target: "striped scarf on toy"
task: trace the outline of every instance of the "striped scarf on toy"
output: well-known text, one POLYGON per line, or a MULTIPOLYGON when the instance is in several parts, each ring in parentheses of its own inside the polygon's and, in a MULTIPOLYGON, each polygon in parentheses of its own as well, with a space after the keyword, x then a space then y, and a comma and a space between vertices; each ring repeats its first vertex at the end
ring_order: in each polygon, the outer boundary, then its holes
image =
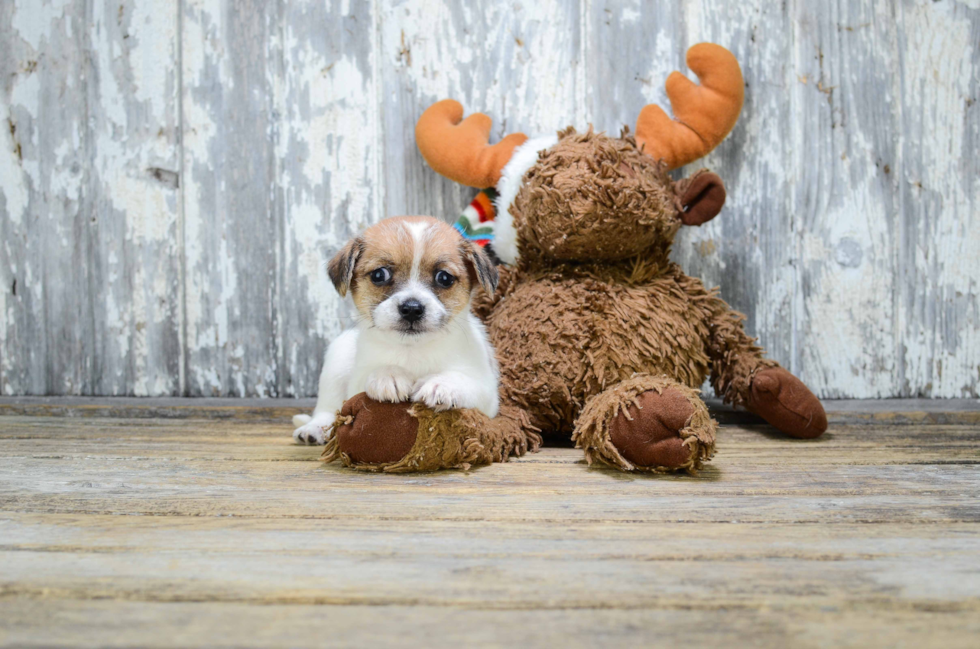
POLYGON ((479 192, 470 204, 462 213, 454 225, 463 237, 482 247, 493 241, 493 223, 495 216, 495 210, 494 203, 497 193, 492 187, 479 192))

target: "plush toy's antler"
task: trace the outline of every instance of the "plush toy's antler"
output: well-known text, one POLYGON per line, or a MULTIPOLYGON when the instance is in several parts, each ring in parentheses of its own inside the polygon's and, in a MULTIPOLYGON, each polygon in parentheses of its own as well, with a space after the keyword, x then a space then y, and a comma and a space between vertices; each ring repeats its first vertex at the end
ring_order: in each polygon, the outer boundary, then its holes
POLYGON ((458 101, 447 99, 439 102, 428 108, 418 120, 415 131, 417 144, 422 155, 435 171, 459 183, 478 188, 494 187, 497 183, 503 168, 510 159, 515 149, 528 139, 523 133, 510 134, 493 146, 488 145, 492 120, 482 113, 476 113, 463 120, 463 107, 458 101))
POLYGON ((645 145, 644 152, 658 160, 663 159, 673 169, 689 163, 705 155, 717 146, 734 127, 742 107, 744 95, 744 82, 738 62, 728 50, 716 44, 702 43, 690 48, 687 53, 687 66, 698 75, 702 85, 696 85, 681 73, 675 71, 667 78, 666 91, 676 118, 672 121, 659 106, 652 104, 645 106, 638 117, 636 128, 637 144, 645 145))

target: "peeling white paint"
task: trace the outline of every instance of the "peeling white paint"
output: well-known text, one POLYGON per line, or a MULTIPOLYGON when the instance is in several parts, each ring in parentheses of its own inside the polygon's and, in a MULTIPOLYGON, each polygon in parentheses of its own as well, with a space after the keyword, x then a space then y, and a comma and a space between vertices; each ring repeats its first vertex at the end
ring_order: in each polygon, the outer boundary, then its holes
POLYGON ((11 119, 8 106, 4 105, 0 107, 0 126, 6 126, 0 129, 0 192, 3 196, 5 203, 5 209, 4 218, 10 219, 13 225, 20 225, 25 217, 27 212, 29 197, 29 193, 24 171, 21 165, 22 158, 16 152, 17 144, 8 126, 11 119))
POLYGON ((427 212, 451 220, 472 193, 434 176, 416 153, 411 132, 418 114, 434 100, 450 96, 494 118, 492 139, 517 130, 533 136, 570 125, 620 132, 647 102, 669 107, 662 87, 670 71, 684 68, 684 47, 706 39, 728 45, 742 61, 748 83, 746 109, 730 140, 681 174, 705 165, 719 171, 730 189, 727 207, 715 221, 679 235, 674 258, 749 315, 752 330, 772 354, 825 396, 976 396, 979 388, 980 183, 972 157, 980 140, 977 24, 980 1, 824 4, 702 1, 683 3, 568 3, 552 0, 477 8, 457 0, 286 2, 244 16, 227 0, 184 0, 180 35, 175 3, 162 0, 93 5, 90 22, 73 0, 15 0, 9 31, 11 59, 0 64, 9 82, 0 101, 0 124, 10 118, 17 129, 0 128, 0 192, 3 198, 0 286, 0 390, 9 395, 47 389, 145 395, 171 394, 178 389, 174 356, 187 355, 187 392, 205 395, 309 395, 314 391, 322 350, 352 314, 325 279, 324 261, 350 235, 390 213, 427 212), (52 307, 56 313, 84 314, 76 326, 43 319, 52 307), (96 255, 89 263, 67 270, 74 255, 96 255), (154 178, 181 171, 176 187, 154 178), (95 295, 64 287, 95 285, 95 295), (244 193, 255 206, 234 200, 244 193))
MULTIPOLYGON (((35 51, 40 50, 52 22, 63 17, 66 9, 75 4, 74 0, 35 0, 21 4, 15 4, 12 20, 12 26, 14 33, 22 39, 35 51)), ((66 35, 70 37, 72 35, 70 31, 66 35)))
POLYGON ((472 15, 467 4, 450 1, 416 0, 396 6, 385 7, 382 19, 382 48, 385 64, 407 79, 424 104, 450 96, 465 101, 467 112, 484 112, 497 116, 493 131, 496 136, 519 130, 534 135, 551 132, 575 122, 575 68, 579 63, 569 47, 577 27, 577 14, 569 15, 569 5, 554 0, 516 5, 490 5, 488 14, 472 15), (575 19, 574 23, 564 21, 566 16, 575 19))
POLYGON ((21 74, 14 77, 9 106, 4 104, 2 125, 3 150, 0 154, 0 186, 8 203, 8 218, 14 219, 14 225, 20 225, 27 214, 30 189, 41 187, 40 169, 37 161, 28 156, 25 161, 25 150, 35 150, 38 144, 36 130, 28 130, 25 124, 19 122, 14 111, 23 111, 31 115, 37 114, 40 91, 40 80, 37 74, 25 75, 21 74), (11 123, 15 129, 14 133, 10 132, 11 123), (16 153, 19 145, 20 154, 16 153))
MULTIPOLYGON (((375 77, 376 53, 365 48, 344 52, 322 47, 316 31, 309 30, 307 12, 321 10, 317 3, 298 3, 285 18, 282 47, 287 67, 294 72, 285 76, 277 100, 283 116, 276 152, 281 168, 281 182, 286 199, 282 261, 285 273, 281 280, 282 299, 293 307, 281 315, 278 338, 282 353, 280 360, 293 379, 279 389, 287 394, 304 394, 314 389, 315 375, 327 343, 349 324, 348 311, 326 278, 325 263, 353 234, 382 218, 377 179, 380 145, 379 102, 375 77)), ((345 3, 339 10, 338 23, 325 39, 329 44, 343 29, 368 38, 374 27, 365 12, 366 3, 345 3)), ((260 383, 255 390, 267 389, 260 383)))
POLYGON ((914 265, 915 290, 922 298, 903 300, 900 304, 902 321, 907 324, 904 339, 906 359, 905 381, 910 389, 925 396, 977 397, 980 342, 978 327, 978 284, 980 280, 980 225, 977 214, 977 176, 969 177, 960 172, 965 156, 975 156, 977 138, 977 120, 974 116, 972 133, 967 131, 968 100, 978 101, 976 14, 969 14, 953 3, 915 3, 905 14, 902 44, 906 50, 904 72, 910 103, 916 109, 906 112, 906 145, 910 152, 905 177, 912 186, 911 196, 921 201, 923 217, 913 222, 915 228, 908 234, 917 242, 914 259, 903 260, 914 265))

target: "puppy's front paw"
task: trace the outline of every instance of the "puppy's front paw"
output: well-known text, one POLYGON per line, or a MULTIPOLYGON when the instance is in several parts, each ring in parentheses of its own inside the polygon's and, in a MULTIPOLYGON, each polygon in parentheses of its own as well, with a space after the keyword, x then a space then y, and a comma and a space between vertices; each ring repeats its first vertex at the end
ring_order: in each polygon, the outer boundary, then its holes
POLYGON ((390 367, 376 370, 369 375, 365 385, 365 392, 371 398, 377 401, 398 403, 409 400, 414 382, 410 375, 404 370, 398 367, 390 367))
POLYGON ((457 408, 467 408, 474 407, 468 394, 457 386, 450 380, 445 377, 434 376, 422 381, 412 396, 413 401, 422 403, 437 411, 442 411, 457 408))
POLYGON ((317 445, 323 445, 330 436, 335 417, 334 413, 323 413, 316 416, 309 422, 295 429, 293 435, 294 440, 300 444, 317 445))

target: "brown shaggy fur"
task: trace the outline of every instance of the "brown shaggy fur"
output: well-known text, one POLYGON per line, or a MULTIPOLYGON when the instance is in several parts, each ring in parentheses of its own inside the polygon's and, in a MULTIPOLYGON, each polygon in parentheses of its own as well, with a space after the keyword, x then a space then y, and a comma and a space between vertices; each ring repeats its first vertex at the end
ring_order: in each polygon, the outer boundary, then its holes
POLYGON ((762 353, 742 331, 738 319, 721 300, 667 259, 680 223, 678 203, 662 166, 638 153, 631 137, 615 140, 596 133, 577 134, 570 128, 530 171, 512 209, 522 259, 502 283, 486 322, 500 361, 506 399, 527 410, 534 426, 570 435, 588 399, 639 373, 669 377, 691 388, 699 388, 719 360, 716 374, 726 390, 733 381, 727 377, 728 364, 716 352, 740 355, 738 378, 758 365, 762 353), (577 232, 594 247, 563 243, 560 232, 577 232), (571 165, 568 160, 586 149, 590 164, 571 165), (604 251, 596 262, 594 249, 604 251))
MULTIPOLYGON (((500 362, 503 401, 525 410, 531 423, 540 430, 571 434, 591 462, 600 461, 625 470, 697 469, 714 451, 714 425, 696 391, 709 375, 717 392, 736 405, 749 404, 754 373, 776 366, 742 329, 742 316, 669 260, 670 249, 685 213, 693 208, 680 200, 695 178, 675 184, 667 177, 664 165, 642 154, 628 134, 618 139, 566 129, 555 146, 543 153, 528 173, 511 209, 521 257, 516 267, 503 273, 497 294, 476 300, 476 311, 484 317, 500 362), (682 392, 694 407, 694 421, 676 434, 691 450, 685 458, 667 454, 649 466, 638 466, 624 459, 608 436, 610 417, 636 403, 640 389, 662 392, 666 387, 682 392)), ((697 197, 718 196, 715 190, 695 192, 697 197)), ((707 216, 712 218, 721 207, 720 202, 707 216)))

